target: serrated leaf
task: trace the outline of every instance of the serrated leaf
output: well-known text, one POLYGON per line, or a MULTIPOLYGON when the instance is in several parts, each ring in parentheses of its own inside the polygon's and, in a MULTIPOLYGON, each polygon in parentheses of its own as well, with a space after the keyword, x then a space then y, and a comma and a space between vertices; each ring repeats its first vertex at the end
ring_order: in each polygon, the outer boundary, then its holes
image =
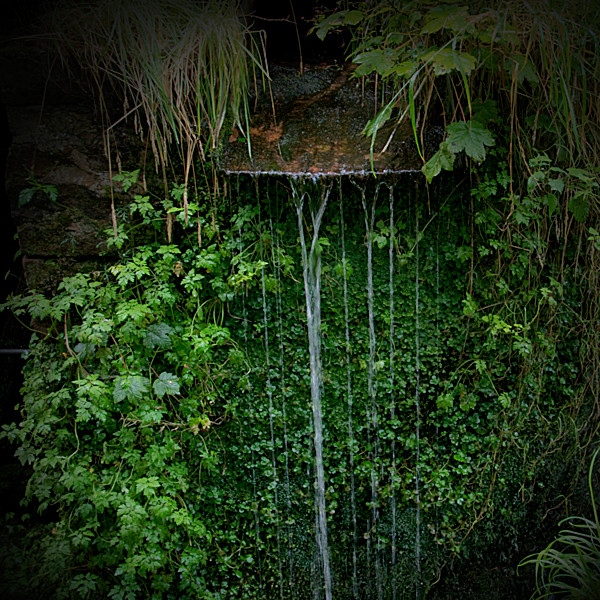
POLYGON ((473 120, 474 120, 484 125, 490 121, 494 121, 497 117, 497 104, 495 100, 487 99, 484 101, 475 101, 473 104, 473 120))
POLYGON ((513 55, 505 60, 504 66, 505 70, 512 76, 515 72, 519 83, 521 83, 526 80, 533 84, 539 83, 539 79, 534 64, 524 56, 520 55, 513 55))
POLYGON ((425 24, 421 30, 421 34, 429 34, 434 33, 442 29, 449 29, 455 32, 463 31, 469 24, 467 19, 468 15, 468 9, 464 6, 458 7, 451 5, 443 5, 432 8, 425 17, 425 24))
POLYGON ((143 340, 143 345, 147 348, 157 348, 164 349, 169 348, 173 345, 170 336, 173 330, 168 324, 162 322, 152 324, 147 328, 145 336, 143 340))
POLYGON ((353 62, 359 65, 356 70, 354 76, 359 77, 366 76, 373 72, 376 72, 383 77, 390 75, 393 71, 396 64, 397 52, 395 49, 386 49, 388 48, 368 51, 359 54, 354 57, 353 62))
POLYGON ((456 122, 447 126, 447 131, 449 136, 446 142, 449 148, 452 152, 457 153, 464 150, 469 157, 479 162, 484 160, 486 155, 485 146, 490 146, 495 144, 494 139, 490 131, 476 121, 469 121, 465 122, 456 122))
POLYGON ((341 25, 355 25, 359 23, 364 16, 361 11, 353 10, 349 11, 344 11, 332 14, 319 23, 316 27, 312 29, 320 40, 323 41, 329 31, 341 25))
POLYGON ((392 72, 396 75, 401 76, 408 78, 412 77, 418 67, 418 62, 414 60, 407 61, 403 61, 395 65, 392 72))
POLYGON ((18 198, 18 206, 21 207, 25 205, 30 202, 34 195, 37 190, 33 188, 27 188, 20 191, 18 198))
POLYGON ((552 217, 558 206, 558 199, 555 194, 549 193, 544 196, 544 202, 548 208, 548 217, 552 217))
POLYGON ((551 189, 559 194, 563 192, 565 185, 564 180, 562 179, 556 178, 558 179, 548 179, 547 183, 550 188, 551 189))
POLYGON ((569 208, 578 222, 584 222, 588 216, 589 210, 589 203, 587 195, 583 192, 579 192, 574 195, 569 202, 569 208))
POLYGON ((153 384, 153 389, 156 395, 160 398, 167 394, 176 395, 180 393, 180 388, 177 376, 167 372, 162 372, 153 384))
POLYGON ((446 48, 439 50, 435 49, 429 51, 422 55, 421 60, 432 63, 435 75, 442 75, 457 70, 465 75, 469 75, 476 65, 476 58, 469 53, 456 51, 451 48, 446 48))
POLYGON ((442 170, 452 170, 455 158, 456 155, 448 149, 446 142, 445 141, 440 144, 439 149, 427 162, 422 168, 422 171, 426 177, 429 184, 442 170))
POLYGON ((115 387, 113 391, 113 397, 116 402, 120 402, 126 399, 135 400, 142 398, 144 394, 148 392, 150 388, 150 383, 147 377, 135 375, 127 375, 123 376, 117 377, 115 381, 115 387))

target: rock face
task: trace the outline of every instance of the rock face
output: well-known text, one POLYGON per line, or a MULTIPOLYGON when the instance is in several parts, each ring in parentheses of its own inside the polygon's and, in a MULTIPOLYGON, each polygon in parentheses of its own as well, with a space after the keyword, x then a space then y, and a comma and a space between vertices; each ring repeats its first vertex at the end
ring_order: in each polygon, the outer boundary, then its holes
MULTIPOLYGON (((56 67, 51 56, 35 45, 5 46, 0 54, 0 98, 5 107, 11 139, 7 160, 5 186, 7 199, 17 231, 27 285, 32 289, 51 293, 63 276, 96 268, 102 252, 106 250, 104 230, 110 227, 111 201, 109 191, 109 167, 104 145, 105 133, 102 117, 95 109, 95 100, 71 77, 56 67)), ((132 132, 124 128, 111 132, 112 161, 115 172, 117 159, 115 148, 129 157, 128 164, 139 165, 140 145, 132 132)))

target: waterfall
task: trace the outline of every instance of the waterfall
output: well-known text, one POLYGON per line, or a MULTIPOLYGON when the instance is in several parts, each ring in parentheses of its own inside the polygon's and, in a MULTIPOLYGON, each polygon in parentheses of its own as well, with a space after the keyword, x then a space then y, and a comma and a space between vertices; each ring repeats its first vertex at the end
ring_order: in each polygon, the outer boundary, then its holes
POLYGON ((314 433, 315 467, 315 494, 316 536, 325 592, 325 600, 332 600, 332 578, 330 568, 325 495, 325 479, 323 459, 323 432, 322 395, 323 380, 321 354, 321 247, 319 243, 319 232, 331 187, 321 186, 319 198, 316 194, 311 195, 308 186, 316 187, 314 182, 297 181, 292 183, 293 196, 296 207, 302 255, 304 286, 305 290, 310 361, 311 391, 314 433), (312 238, 308 250, 304 230, 304 205, 307 197, 312 225, 312 238))
POLYGON ((416 381, 415 385, 416 451, 415 484, 416 516, 415 552, 416 558, 416 583, 415 587, 416 599, 419 600, 420 596, 421 580, 421 517, 420 494, 420 471, 419 467, 420 459, 420 370, 420 336, 419 313, 420 309, 419 298, 420 291, 419 272, 419 243, 420 239, 419 224, 419 208, 417 195, 415 193, 415 361, 416 381))
POLYGON ((292 553, 293 541, 292 531, 290 526, 291 514, 291 500, 289 466, 289 454, 287 425, 286 392, 283 335, 283 316, 281 282, 281 255, 279 235, 274 236, 272 217, 270 223, 271 239, 275 238, 276 246, 271 248, 276 249, 276 258, 273 254, 273 260, 277 275, 277 303, 279 347, 280 387, 282 407, 285 471, 286 528, 288 553, 288 563, 289 575, 288 582, 291 592, 295 597, 297 591, 295 587, 294 578, 294 570, 292 553))
POLYGON ((376 535, 375 562, 375 571, 378 600, 383 600, 383 581, 381 559, 381 540, 378 529, 379 521, 379 483, 377 471, 377 464, 379 456, 379 434, 378 411, 376 391, 375 364, 376 341, 375 334, 374 299, 373 270, 373 245, 375 214, 376 203, 381 183, 376 185, 370 208, 366 206, 366 186, 360 186, 352 179, 351 181, 359 190, 364 213, 364 217, 366 232, 367 258, 367 296, 369 343, 369 359, 367 365, 367 388, 370 401, 370 414, 368 418, 371 430, 371 437, 369 441, 371 445, 371 524, 370 531, 376 535))
POLYGON ((340 213, 340 231, 342 254, 343 291, 344 307, 345 333, 347 385, 348 429, 349 462, 350 472, 350 495, 352 522, 352 537, 353 541, 352 554, 352 581, 353 599, 358 600, 357 552, 357 525, 356 502, 356 494, 354 472, 354 438, 353 415, 353 401, 351 367, 349 320, 347 274, 347 264, 345 242, 345 226, 341 188, 341 180, 340 183, 340 193, 339 197, 340 213))
MULTIPOLYGON (((395 226, 394 219, 394 187, 392 183, 389 187, 389 213, 390 223, 389 227, 390 231, 389 236, 389 312, 390 316, 389 333, 389 367, 390 389, 390 419, 393 427, 396 418, 395 409, 395 388, 394 351, 394 237, 394 230, 395 226)), ((397 590, 397 584, 395 575, 396 559, 396 499, 395 488, 396 482, 395 478, 396 472, 396 440, 394 435, 391 445, 392 456, 391 473, 391 506, 392 518, 391 551, 392 591, 392 600, 396 600, 397 590)))

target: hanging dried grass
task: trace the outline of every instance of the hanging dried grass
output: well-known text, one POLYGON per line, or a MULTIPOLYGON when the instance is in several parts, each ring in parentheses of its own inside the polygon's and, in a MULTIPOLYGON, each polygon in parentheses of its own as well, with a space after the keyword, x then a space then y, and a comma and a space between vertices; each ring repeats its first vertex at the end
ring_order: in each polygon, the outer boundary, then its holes
POLYGON ((247 131, 249 114, 248 95, 251 81, 256 81, 257 70, 264 84, 268 74, 262 33, 250 30, 238 13, 232 1, 207 0, 196 2, 188 0, 96 0, 89 2, 62 2, 49 17, 50 27, 58 42, 59 49, 65 61, 75 60, 84 71, 90 74, 100 95, 101 106, 106 107, 104 95, 107 82, 123 99, 123 116, 133 115, 137 130, 147 133, 157 163, 167 164, 169 151, 174 143, 180 149, 187 172, 190 163, 188 149, 197 149, 203 159, 207 151, 217 147, 225 120, 228 116, 242 132, 247 131))

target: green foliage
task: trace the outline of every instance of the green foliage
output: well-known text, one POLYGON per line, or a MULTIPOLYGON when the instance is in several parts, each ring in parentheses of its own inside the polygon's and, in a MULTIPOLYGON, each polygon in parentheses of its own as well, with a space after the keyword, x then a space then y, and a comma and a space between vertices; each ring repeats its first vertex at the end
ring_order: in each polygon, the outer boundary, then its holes
POLYGON ((56 186, 48 184, 42 184, 38 182, 32 176, 26 181, 30 186, 20 191, 18 201, 19 208, 23 206, 31 201, 35 194, 39 192, 46 196, 51 202, 56 202, 58 197, 58 192, 56 186))
POLYGON ((570 517, 561 523, 570 525, 567 529, 561 530, 558 536, 544 549, 537 554, 527 557, 518 566, 535 565, 536 589, 531 600, 547 598, 554 594, 576 599, 597 600, 600 596, 600 522, 598 518, 593 486, 594 464, 600 450, 596 450, 589 466, 588 483, 593 512, 593 520, 582 517, 570 517))
MULTIPOLYGON (((255 182, 241 179, 234 195, 215 205, 203 188, 188 199, 188 219, 171 205, 183 188, 174 185, 172 198, 136 195, 120 216, 122 245, 103 271, 66 278, 52 299, 32 291, 7 303, 18 316, 34 318, 38 327, 26 365, 21 421, 3 429, 23 465, 31 469, 24 506, 45 522, 11 548, 18 585, 48 598, 249 598, 310 596, 314 561, 314 457, 306 310, 297 224, 288 187, 266 184, 257 199, 255 182), (164 220, 173 218, 170 242, 164 239, 164 220)), ((559 461, 576 465, 577 447, 566 434, 572 429, 582 447, 594 422, 597 303, 593 300, 598 239, 593 195, 586 225, 578 222, 564 194, 593 182, 592 173, 559 168, 543 154, 531 161, 527 193, 506 201, 511 183, 502 149, 457 127, 457 144, 482 144, 488 156, 466 188, 444 188, 432 199, 399 181, 393 189, 394 222, 380 181, 364 182, 365 200, 375 202, 370 231, 353 215, 341 223, 333 189, 317 243, 322 263, 322 329, 324 456, 327 520, 337 598, 353 597, 351 565, 355 554, 360 598, 377 598, 373 574, 381 568, 383 597, 392 597, 392 581, 398 582, 397 598, 413 597, 418 584, 424 594, 450 559, 481 560, 490 546, 507 544, 531 524, 531 514, 571 485, 552 480, 559 461), (368 257, 364 242, 372 241, 374 341, 371 337, 365 289, 368 257), (415 569, 419 531, 420 575, 415 569)), ((349 182, 340 182, 341 201, 346 215, 363 214, 362 197, 349 182)), ((495 105, 482 103, 475 110, 495 119, 495 105)), ((306 182, 306 193, 321 193, 319 185, 306 182)))
MULTIPOLYGON (((598 121, 591 101, 600 86, 600 73, 597 61, 590 60, 590 48, 597 48, 600 16, 596 6, 547 3, 532 4, 513 2, 472 3, 468 6, 455 2, 402 3, 388 0, 384 2, 351 2, 322 18, 312 29, 322 40, 330 30, 348 29, 352 37, 348 57, 357 65, 355 77, 375 77, 375 94, 379 95, 378 82, 382 81, 379 113, 365 126, 364 134, 374 137, 385 122, 393 118, 399 122, 409 118, 424 165, 423 170, 430 182, 442 169, 452 170, 455 154, 464 150, 467 157, 479 162, 485 159, 486 149, 497 135, 502 135, 509 150, 508 161, 520 170, 526 170, 527 161, 539 152, 556 152, 556 161, 575 168, 595 164, 600 150, 600 139, 596 133, 598 121), (433 156, 423 156, 423 136, 428 124, 439 114, 445 115, 446 138, 433 156), (492 127, 485 116, 475 107, 492 101, 507 107, 505 123, 492 127), (586 14, 585 22, 572 19, 572 13, 586 14)), ((585 198, 575 195, 571 202, 573 212, 579 220, 585 219, 585 198)))

